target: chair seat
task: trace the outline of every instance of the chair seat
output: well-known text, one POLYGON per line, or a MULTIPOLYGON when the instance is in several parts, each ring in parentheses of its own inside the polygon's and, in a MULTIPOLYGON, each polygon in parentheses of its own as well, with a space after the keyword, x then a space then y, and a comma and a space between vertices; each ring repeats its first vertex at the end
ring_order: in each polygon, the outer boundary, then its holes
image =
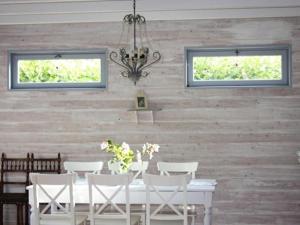
POLYGON ((130 212, 135 212, 140 213, 138 212, 145 213, 146 211, 146 205, 142 204, 144 205, 136 205, 132 204, 130 210, 132 211, 130 212))
POLYGON ((25 203, 24 204, 28 202, 28 194, 26 193, 1 193, 0 196, 0 203, 3 204, 21 204, 25 203))
MULTIPOLYGON (((55 214, 56 215, 53 214, 49 215, 43 215, 43 218, 41 218, 40 223, 40 225, 72 225, 70 221, 70 217, 69 217, 65 215, 55 214)), ((78 225, 82 223, 86 220, 87 216, 81 215, 76 215, 75 220, 75 224, 78 225)))
MULTIPOLYGON (((95 219, 95 225, 122 225, 126 224, 126 223, 125 219, 104 219, 100 218, 102 219, 95 219)), ((140 216, 134 215, 130 217, 130 223, 131 225, 135 225, 139 224, 140 218, 140 216)))

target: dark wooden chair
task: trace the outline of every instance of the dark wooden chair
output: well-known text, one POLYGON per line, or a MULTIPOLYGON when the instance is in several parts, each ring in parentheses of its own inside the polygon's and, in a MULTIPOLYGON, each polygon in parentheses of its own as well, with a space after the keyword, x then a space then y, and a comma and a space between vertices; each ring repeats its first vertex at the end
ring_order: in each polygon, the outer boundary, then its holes
POLYGON ((0 192, 0 225, 3 225, 3 206, 6 204, 12 204, 17 206, 17 225, 29 225, 29 215, 28 194, 25 187, 29 185, 30 157, 28 153, 26 158, 7 158, 5 154, 2 152, 1 163, 1 169, 0 192), (18 193, 15 192, 13 193, 5 191, 8 189, 18 188, 18 186, 22 192, 18 193))
POLYGON ((60 174, 61 172, 61 157, 59 152, 57 158, 35 158, 34 154, 32 152, 31 157, 31 167, 30 172, 35 173, 49 173, 60 174))
POLYGON ((3 220, 4 219, 3 212, 3 205, 8 204, 13 204, 17 206, 17 225, 29 225, 29 214, 28 193, 26 190, 26 186, 30 185, 29 173, 50 173, 61 174, 61 157, 59 152, 57 158, 35 158, 33 152, 31 155, 28 153, 26 158, 7 158, 5 154, 2 152, 1 163, 1 169, 0 192, 0 225, 4 225, 3 220), (15 187, 16 186, 22 187, 25 192, 17 193, 6 192, 6 191, 15 187), (24 179, 21 181, 12 181, 12 178, 19 178, 21 177, 24 179))

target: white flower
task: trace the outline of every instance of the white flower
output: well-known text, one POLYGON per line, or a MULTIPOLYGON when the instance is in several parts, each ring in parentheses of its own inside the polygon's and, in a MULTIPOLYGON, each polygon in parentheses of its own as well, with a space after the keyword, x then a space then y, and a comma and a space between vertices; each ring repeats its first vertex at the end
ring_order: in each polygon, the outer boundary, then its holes
POLYGON ((157 144, 155 144, 147 143, 143 145, 142 151, 142 155, 146 155, 145 154, 149 155, 149 156, 150 161, 153 157, 153 155, 155 152, 159 152, 159 150, 160 146, 157 144))
POLYGON ((160 146, 157 144, 153 144, 152 146, 154 150, 154 152, 159 152, 159 150, 160 146))
POLYGON ((105 142, 102 142, 100 146, 102 150, 104 150, 109 147, 107 146, 109 145, 107 141, 103 141, 105 142))
POLYGON ((127 143, 123 142, 121 148, 122 146, 123 151, 126 153, 128 153, 130 149, 130 147, 127 143))

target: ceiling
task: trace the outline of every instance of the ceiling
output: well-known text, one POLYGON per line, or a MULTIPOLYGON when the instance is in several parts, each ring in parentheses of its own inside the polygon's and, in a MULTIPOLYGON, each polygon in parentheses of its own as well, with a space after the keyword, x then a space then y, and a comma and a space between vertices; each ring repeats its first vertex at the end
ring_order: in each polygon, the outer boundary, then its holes
MULTIPOLYGON (((289 17, 300 16, 300 0, 137 0, 137 11, 149 20, 179 20, 202 19, 235 18, 279 17, 289 17)), ((121 21, 124 15, 131 12, 132 8, 132 0, 0 0, 0 25, 11 24, 27 24, 50 23, 96 22, 109 21, 121 21)))

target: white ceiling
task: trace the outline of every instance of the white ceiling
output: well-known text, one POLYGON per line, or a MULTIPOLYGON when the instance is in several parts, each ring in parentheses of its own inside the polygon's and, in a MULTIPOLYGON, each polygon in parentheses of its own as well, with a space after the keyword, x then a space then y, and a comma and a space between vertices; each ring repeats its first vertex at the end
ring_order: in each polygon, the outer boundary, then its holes
MULTIPOLYGON (((287 17, 300 16, 300 0, 137 0, 137 12, 145 16, 147 20, 177 20, 200 19, 235 18, 275 17, 287 17)), ((115 21, 121 21, 124 15, 131 12, 132 8, 132 0, 0 0, 0 24, 26 24, 49 23, 84 22, 115 21)))

